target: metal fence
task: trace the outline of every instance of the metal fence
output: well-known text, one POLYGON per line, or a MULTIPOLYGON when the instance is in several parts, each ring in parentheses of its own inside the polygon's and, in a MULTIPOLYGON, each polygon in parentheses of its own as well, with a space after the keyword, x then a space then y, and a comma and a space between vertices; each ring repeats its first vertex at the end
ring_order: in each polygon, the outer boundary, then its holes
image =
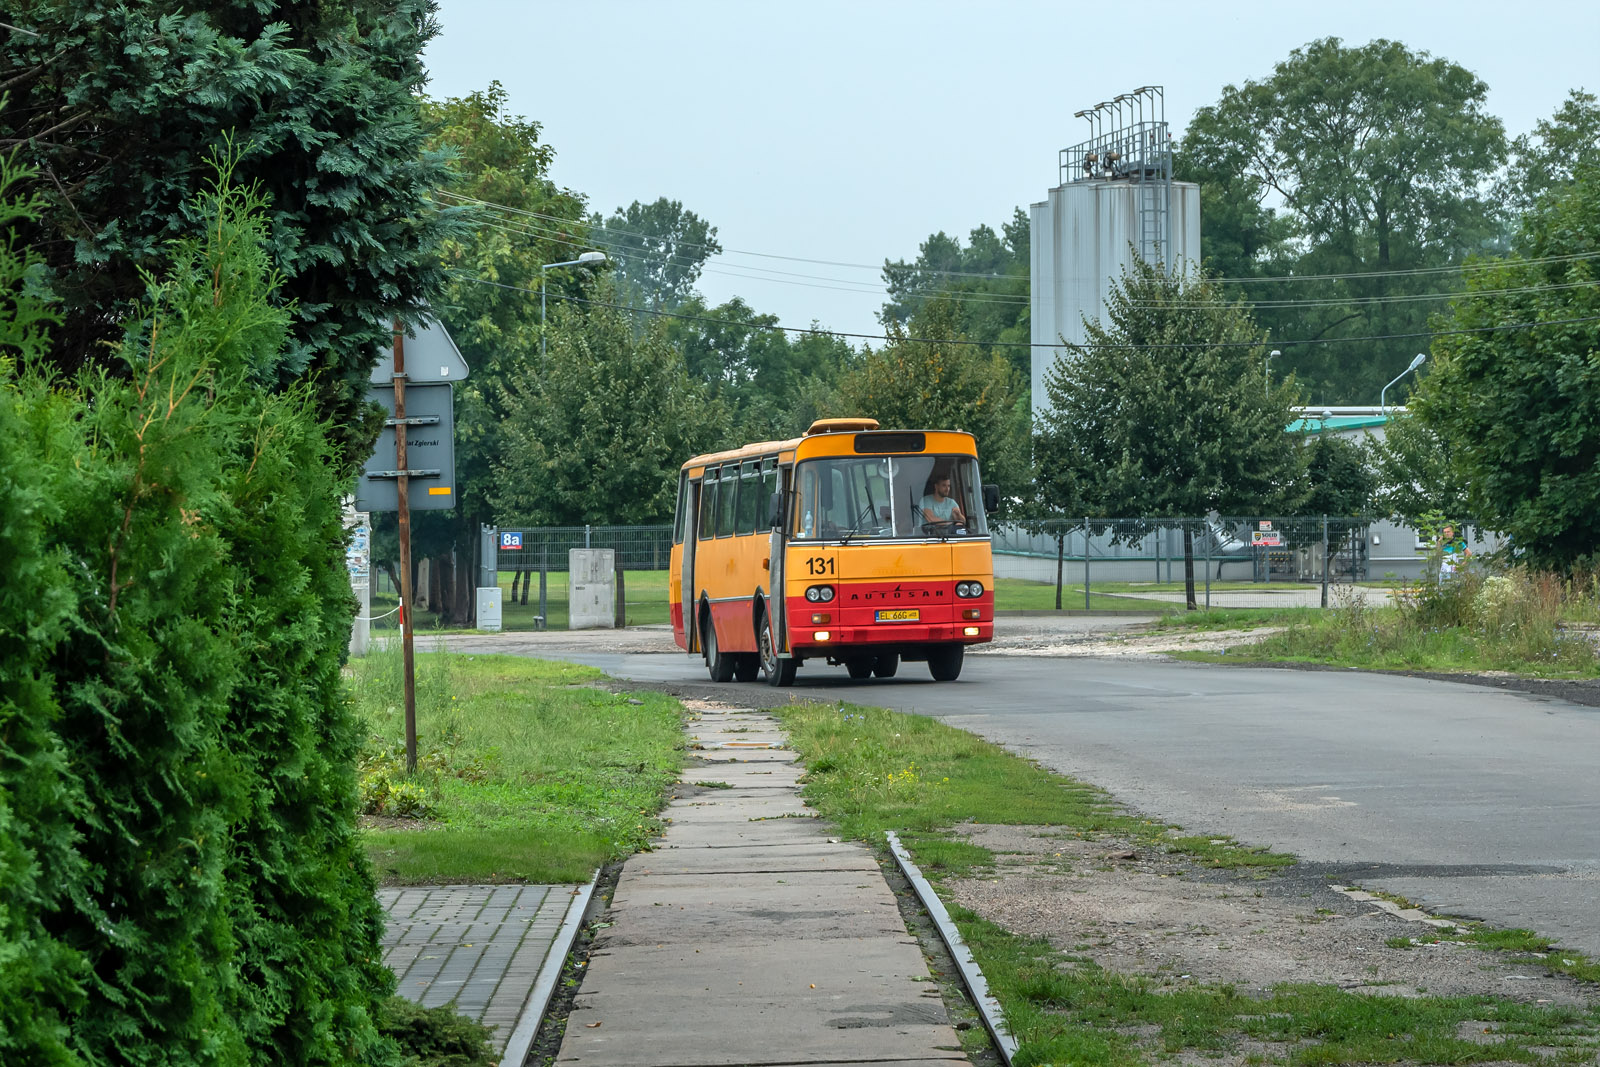
POLYGON ((672 544, 672 527, 668 525, 643 526, 495 527, 499 571, 567 571, 568 551, 575 548, 613 549, 617 554, 617 563, 626 570, 665 570, 669 567, 672 544), (507 535, 514 535, 515 548, 507 547, 507 535))

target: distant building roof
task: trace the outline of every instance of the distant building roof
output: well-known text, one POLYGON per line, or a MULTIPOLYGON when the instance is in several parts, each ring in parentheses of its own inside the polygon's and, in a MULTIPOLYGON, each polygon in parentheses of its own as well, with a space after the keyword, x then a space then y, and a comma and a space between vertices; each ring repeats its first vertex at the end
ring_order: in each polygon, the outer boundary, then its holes
POLYGON ((1289 423, 1286 432, 1313 434, 1328 432, 1336 433, 1384 426, 1394 416, 1407 414, 1407 409, 1402 406, 1390 406, 1386 410, 1375 406, 1356 406, 1322 407, 1307 406, 1292 409, 1298 417, 1289 423))

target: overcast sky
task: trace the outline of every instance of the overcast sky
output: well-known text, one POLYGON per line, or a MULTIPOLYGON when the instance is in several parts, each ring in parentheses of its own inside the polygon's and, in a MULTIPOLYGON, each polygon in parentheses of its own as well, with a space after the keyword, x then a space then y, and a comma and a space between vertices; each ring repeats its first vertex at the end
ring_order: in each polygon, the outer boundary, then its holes
POLYGON ((634 200, 677 199, 716 226, 725 253, 711 261, 698 286, 714 305, 736 294, 787 325, 876 333, 883 259, 915 257, 919 243, 938 229, 963 238, 980 222, 996 227, 1055 185, 1057 150, 1088 135, 1073 112, 1146 84, 1163 84, 1174 134, 1227 84, 1262 78, 1295 47, 1331 34, 1354 46, 1382 36, 1461 64, 1487 82, 1489 108, 1514 136, 1555 111, 1572 87, 1600 93, 1600 3, 1590 0, 1411 2, 1068 3, 1025 0, 797 0, 793 2, 440 0, 442 31, 426 55, 434 97, 465 95, 499 79, 515 112, 538 122, 557 153, 553 176, 606 214, 634 200))

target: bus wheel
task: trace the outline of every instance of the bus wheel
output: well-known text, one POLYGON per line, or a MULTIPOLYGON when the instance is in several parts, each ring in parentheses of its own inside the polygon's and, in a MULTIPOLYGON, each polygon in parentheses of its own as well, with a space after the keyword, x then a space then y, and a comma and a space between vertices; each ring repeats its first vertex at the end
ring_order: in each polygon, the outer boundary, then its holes
POLYGON ((755 681, 760 673, 761 665, 759 653, 741 653, 731 657, 734 661, 734 676, 735 680, 742 683, 755 681))
POLYGON ((872 672, 879 678, 892 678, 896 673, 900 660, 899 653, 888 653, 880 655, 877 659, 872 672))
POLYGON ((869 657, 858 657, 847 660, 845 664, 850 677, 856 680, 868 679, 872 674, 875 660, 869 657))
POLYGON ((705 654, 709 675, 712 681, 721 683, 730 681, 734 678, 735 660, 733 656, 720 651, 714 626, 708 619, 705 629, 705 654))
POLYGON ((960 675, 964 658, 964 645, 955 644, 929 649, 928 664, 932 678, 937 681, 955 681, 960 675))
POLYGON ((775 687, 785 687, 793 685, 797 664, 794 659, 779 658, 775 653, 771 628, 767 616, 763 613, 758 636, 759 660, 768 684, 775 687))

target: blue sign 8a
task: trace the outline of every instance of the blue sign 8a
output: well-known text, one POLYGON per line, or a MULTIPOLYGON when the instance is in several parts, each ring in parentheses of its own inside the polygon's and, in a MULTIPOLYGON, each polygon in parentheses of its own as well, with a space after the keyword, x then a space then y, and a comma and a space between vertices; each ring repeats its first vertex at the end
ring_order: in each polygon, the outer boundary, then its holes
POLYGON ((503 531, 500 536, 500 548, 505 549, 522 549, 522 533, 519 531, 503 531))

